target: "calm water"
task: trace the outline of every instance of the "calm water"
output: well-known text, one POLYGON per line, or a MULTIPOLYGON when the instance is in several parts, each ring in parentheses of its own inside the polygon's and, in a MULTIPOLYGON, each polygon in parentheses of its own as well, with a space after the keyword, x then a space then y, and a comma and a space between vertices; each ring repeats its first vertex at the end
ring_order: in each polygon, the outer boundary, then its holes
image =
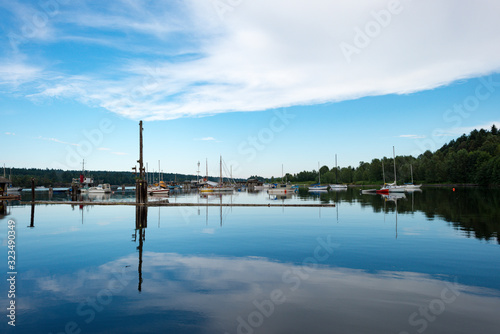
MULTIPOLYGON (((151 207, 145 211, 129 206, 38 205, 31 222, 32 207, 13 203, 2 220, 2 251, 5 256, 4 272, 7 273, 7 223, 10 218, 16 221, 16 262, 18 274, 16 284, 16 328, 7 325, 7 284, 3 280, 0 301, 3 311, 0 332, 19 333, 359 333, 497 333, 500 325, 498 314, 500 307, 500 191, 484 189, 426 189, 397 200, 376 195, 361 195, 357 189, 311 195, 304 191, 289 198, 276 198, 263 193, 200 197, 192 193, 178 193, 170 197, 170 202, 211 203, 337 203, 336 208, 262 207, 151 207)), ((134 195, 117 192, 104 200, 130 201, 134 195)), ((67 201, 66 195, 54 195, 51 200, 67 201)), ((41 200, 48 194, 39 194, 41 200)))

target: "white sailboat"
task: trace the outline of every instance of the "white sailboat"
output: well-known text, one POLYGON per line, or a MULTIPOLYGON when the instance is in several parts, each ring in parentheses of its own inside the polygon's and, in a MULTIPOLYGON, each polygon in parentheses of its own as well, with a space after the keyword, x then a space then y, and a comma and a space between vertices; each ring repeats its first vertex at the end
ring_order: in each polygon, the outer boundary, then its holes
POLYGON ((318 161, 318 171, 319 177, 318 184, 314 184, 308 187, 308 190, 311 191, 321 191, 328 190, 328 185, 324 186, 321 185, 320 170, 320 164, 318 161))
POLYGON ((381 188, 380 191, 397 192, 405 192, 406 189, 404 185, 397 185, 396 169, 395 152, 394 145, 393 147, 393 151, 394 169, 394 182, 389 184, 385 184, 384 187, 381 188))
POLYGON ((404 185, 407 192, 408 191, 412 191, 419 190, 422 185, 423 184, 417 185, 416 186, 413 182, 413 176, 412 165, 410 165, 411 173, 411 183, 406 184, 404 185))
POLYGON ((345 190, 347 189, 347 185, 343 184, 338 184, 337 177, 338 173, 337 162, 337 154, 335 154, 335 167, 336 171, 335 175, 336 177, 335 184, 330 184, 330 190, 345 190))

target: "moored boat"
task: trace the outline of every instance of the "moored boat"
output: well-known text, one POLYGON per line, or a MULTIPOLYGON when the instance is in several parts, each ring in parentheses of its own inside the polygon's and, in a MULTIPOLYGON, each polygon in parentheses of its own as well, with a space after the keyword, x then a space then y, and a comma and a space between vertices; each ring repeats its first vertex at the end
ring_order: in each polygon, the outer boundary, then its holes
POLYGON ((93 187, 89 187, 87 191, 89 194, 92 193, 111 193, 111 189, 110 184, 104 183, 106 184, 100 184, 97 186, 93 187))
POLYGON ((290 184, 277 184, 275 188, 271 188, 267 190, 268 194, 286 194, 293 193, 297 192, 297 188, 294 186, 290 184))

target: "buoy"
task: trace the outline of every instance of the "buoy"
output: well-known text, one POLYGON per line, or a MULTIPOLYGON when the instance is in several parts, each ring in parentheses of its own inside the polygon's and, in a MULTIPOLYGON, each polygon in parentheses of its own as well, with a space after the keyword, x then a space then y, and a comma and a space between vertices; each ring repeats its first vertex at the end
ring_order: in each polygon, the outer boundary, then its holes
POLYGON ((455 188, 453 188, 453 193, 455 190, 455 188))

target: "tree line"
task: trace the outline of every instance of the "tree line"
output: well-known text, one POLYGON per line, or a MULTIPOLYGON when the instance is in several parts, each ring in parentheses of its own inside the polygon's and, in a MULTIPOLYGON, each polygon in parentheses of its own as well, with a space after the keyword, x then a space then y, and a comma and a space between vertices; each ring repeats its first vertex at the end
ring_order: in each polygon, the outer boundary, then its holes
MULTIPOLYGON (((7 168, 5 173, 7 178, 11 177, 12 186, 27 188, 31 187, 31 179, 34 178, 37 186, 44 186, 63 187, 70 186, 73 179, 78 179, 82 172, 76 170, 66 171, 58 169, 15 168, 7 168)), ((137 175, 131 172, 117 171, 86 171, 85 176, 93 178, 96 184, 101 183, 108 183, 112 185, 135 185, 137 175)), ((161 179, 168 183, 173 181, 180 182, 189 181, 198 179, 196 175, 192 175, 168 173, 163 173, 161 179)), ((149 173, 148 179, 150 183, 158 182, 158 174, 149 173)), ((219 177, 209 177, 208 180, 217 182, 219 177)))
MULTIPOLYGON (((494 124, 490 130, 481 129, 473 131, 447 143, 435 152, 427 151, 417 157, 409 156, 396 156, 396 170, 398 183, 410 183, 413 175, 414 183, 453 183, 487 185, 500 185, 500 134, 494 124)), ((350 166, 334 169, 327 166, 322 166, 319 171, 321 175, 321 183, 326 184, 336 183, 359 184, 378 184, 383 183, 384 175, 386 182, 392 182, 394 178, 393 159, 385 157, 381 159, 374 159, 370 162, 361 161, 357 167, 350 166)), ((6 172, 7 176, 11 175, 13 185, 19 187, 30 187, 32 178, 36 179, 37 185, 67 186, 71 184, 73 178, 79 178, 81 171, 66 171, 54 169, 10 168, 6 172)), ((130 172, 108 171, 91 171, 86 174, 93 177, 96 183, 109 183, 113 185, 134 185, 137 176, 130 172)), ((304 171, 294 174, 286 173, 285 180, 293 183, 304 182, 318 182, 318 170, 304 171)), ((162 179, 168 182, 174 181, 181 182, 197 179, 196 175, 164 173, 162 179)), ((269 182, 282 182, 281 177, 268 179, 255 175, 250 178, 257 178, 269 182)), ((208 177, 210 181, 218 181, 218 177, 208 177)), ((159 177, 155 175, 155 181, 159 177)))
MULTIPOLYGON (((396 156, 396 172, 398 183, 410 183, 413 175, 414 182, 425 183, 452 183, 486 185, 500 185, 500 134, 494 124, 490 130, 474 130, 468 135, 464 134, 460 137, 444 145, 435 152, 427 151, 417 157, 409 156, 396 156)), ((330 168, 326 166, 322 166, 319 171, 321 175, 321 183, 325 184, 332 183, 364 184, 371 183, 375 184, 382 183, 384 176, 387 183, 394 181, 394 159, 385 157, 381 159, 374 159, 370 162, 361 161, 357 167, 330 168)), ((286 174, 285 180, 292 182, 318 182, 318 171, 314 170, 291 174, 286 174)), ((281 177, 275 180, 281 181, 281 177)))

